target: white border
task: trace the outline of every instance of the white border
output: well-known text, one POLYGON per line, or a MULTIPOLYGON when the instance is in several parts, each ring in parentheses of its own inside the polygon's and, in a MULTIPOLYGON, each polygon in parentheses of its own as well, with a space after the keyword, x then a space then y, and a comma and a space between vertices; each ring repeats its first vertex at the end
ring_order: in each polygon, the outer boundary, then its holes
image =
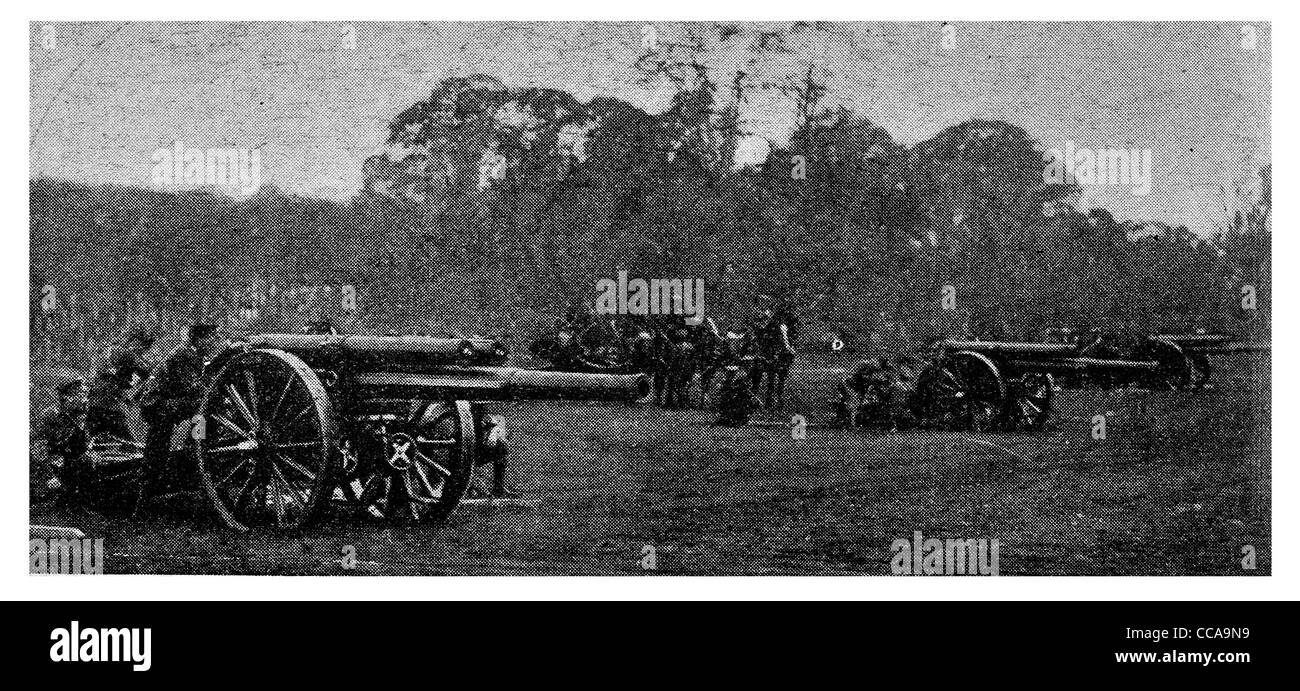
MULTIPOLYGON (((1294 292, 1288 275, 1275 269, 1273 458, 1273 576, 1264 578, 1159 577, 1030 577, 985 579, 937 578, 705 578, 691 577, 599 578, 481 577, 467 578, 396 578, 148 576, 37 577, 26 574, 27 496, 27 402, 19 393, 28 385, 27 338, 15 328, 1 340, 0 391, 13 392, 0 399, 0 448, 13 450, 0 466, 0 597, 27 600, 216 599, 220 600, 623 599, 707 599, 1052 600, 1227 600, 1294 599, 1297 593, 1295 431, 1277 411, 1296 403, 1297 382, 1292 324, 1294 292)), ((293 20, 690 20, 1074 20, 1235 20, 1272 21, 1273 123, 1289 123, 1284 114, 1293 111, 1294 44, 1276 37, 1289 35, 1291 3, 1127 2, 1106 1, 1063 7, 1022 0, 992 4, 947 1, 908 5, 869 6, 857 1, 758 5, 735 0, 707 3, 664 0, 648 4, 613 4, 588 0, 564 5, 514 1, 474 5, 435 5, 406 1, 364 6, 285 0, 275 3, 232 0, 195 9, 157 0, 133 3, 130 8, 67 0, 54 5, 5 7, 4 84, 11 105, 1 111, 13 166, 5 172, 4 207, 16 242, 0 261, 11 296, 27 296, 28 258, 28 99, 30 22, 81 20, 293 20)), ((0 324, 26 324, 26 300, 19 297, 3 303, 0 324)), ((1277 165, 1281 207, 1275 228, 1288 229, 1288 166, 1277 165)), ((1288 127, 1275 128, 1273 161, 1284 162, 1295 145, 1288 127)), ((1284 231, 1275 236, 1274 267, 1296 256, 1295 240, 1284 231)))

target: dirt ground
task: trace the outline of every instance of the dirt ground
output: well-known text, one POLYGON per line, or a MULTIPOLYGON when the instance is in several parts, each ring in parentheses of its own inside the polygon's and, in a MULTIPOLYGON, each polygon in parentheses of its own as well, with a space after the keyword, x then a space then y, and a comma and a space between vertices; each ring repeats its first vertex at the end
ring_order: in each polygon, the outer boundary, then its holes
POLYGON ((1041 434, 962 434, 931 431, 892 433, 829 428, 826 400, 852 357, 828 355, 802 359, 795 370, 787 409, 741 429, 713 427, 709 411, 666 411, 648 405, 510 404, 499 407, 512 427, 512 481, 524 497, 517 502, 462 505, 444 526, 394 526, 334 512, 298 534, 235 534, 219 526, 197 499, 139 520, 40 503, 32 507, 33 524, 71 525, 105 541, 107 573, 375 575, 888 575, 893 541, 921 531, 926 538, 997 539, 1002 575, 1268 575, 1271 567, 1270 399, 1267 359, 1252 360, 1222 374, 1215 387, 1201 392, 1062 391, 1055 425, 1041 434), (796 413, 809 419, 806 439, 793 438, 789 419, 796 413), (1241 549, 1248 544, 1256 549, 1257 569, 1241 570, 1241 549), (1093 416, 1106 415, 1107 438, 1093 439, 1093 416), (655 569, 643 568, 652 552, 655 569))

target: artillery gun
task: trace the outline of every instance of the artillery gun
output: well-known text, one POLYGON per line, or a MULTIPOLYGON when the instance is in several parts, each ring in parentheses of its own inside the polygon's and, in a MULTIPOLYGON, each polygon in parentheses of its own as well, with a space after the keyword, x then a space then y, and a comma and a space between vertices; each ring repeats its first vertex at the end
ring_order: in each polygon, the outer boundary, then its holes
POLYGON ((1213 373, 1211 357, 1271 352, 1271 343, 1244 341, 1233 335, 1217 333, 1197 333, 1193 334, 1163 334, 1152 337, 1172 343, 1181 348, 1191 361, 1194 370, 1191 385, 1192 389, 1201 389, 1208 383, 1213 373))
MULTIPOLYGON (((1144 337, 1128 343, 1101 337, 1073 344, 939 339, 925 347, 918 373, 903 383, 894 382, 893 390, 904 389, 903 400, 908 413, 917 423, 972 430, 1032 430, 1044 427, 1051 418, 1057 392, 1062 388, 1137 387, 1159 390, 1199 389, 1210 376, 1209 355, 1268 351, 1268 344, 1244 343, 1230 336, 1201 334, 1181 336, 1160 335, 1144 337)), ((842 418, 849 412, 849 382, 844 383, 836 406, 842 418)))
POLYGON ((580 374, 501 367, 508 354, 505 346, 494 340, 321 334, 264 334, 231 345, 207 365, 207 388, 194 419, 175 430, 173 448, 181 453, 177 461, 188 460, 213 509, 227 525, 239 531, 257 528, 292 529, 306 525, 333 499, 378 517, 436 523, 445 519, 460 502, 487 447, 494 443, 497 416, 486 414, 484 404, 495 401, 536 400, 635 401, 649 395, 649 382, 641 375, 580 374))
POLYGON ((582 327, 564 326, 551 335, 545 335, 530 344, 529 352, 534 359, 548 363, 552 370, 571 372, 624 374, 649 372, 653 370, 660 341, 649 328, 637 329, 625 334, 614 324, 593 323, 582 327))

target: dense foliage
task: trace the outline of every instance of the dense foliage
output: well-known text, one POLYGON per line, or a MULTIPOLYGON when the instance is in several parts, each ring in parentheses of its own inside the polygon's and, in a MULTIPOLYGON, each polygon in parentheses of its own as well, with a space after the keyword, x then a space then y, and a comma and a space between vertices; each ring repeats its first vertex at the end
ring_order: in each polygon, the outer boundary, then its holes
POLYGON ((1019 339, 1045 327, 1088 324, 1146 330, 1221 329, 1260 336, 1268 327, 1270 200, 1266 168, 1261 193, 1245 200, 1216 238, 1202 238, 1180 227, 1115 220, 1106 210, 1077 210, 1078 188, 1044 183, 1042 149, 1023 129, 1003 121, 962 122, 908 148, 859 113, 808 107, 785 148, 772 148, 758 165, 736 162, 743 135, 734 106, 721 107, 707 80, 679 91, 668 110, 654 115, 620 100, 601 97, 584 103, 562 90, 508 87, 490 77, 447 80, 392 121, 388 151, 365 162, 365 188, 347 203, 300 197, 268 187, 242 200, 207 190, 172 192, 41 179, 31 181, 33 344, 92 355, 131 322, 172 329, 197 314, 215 315, 236 330, 287 329, 325 314, 356 330, 533 336, 570 302, 593 298, 595 280, 626 270, 635 276, 705 279, 705 308, 725 326, 746 315, 755 295, 768 294, 795 304, 813 341, 841 333, 851 342, 898 347, 944 332, 1019 339), (1257 288, 1258 310, 1240 308, 1244 285, 1257 288), (343 285, 357 289, 356 311, 341 310, 343 285), (946 311, 940 301, 945 286, 953 286, 957 302, 946 311), (48 285, 58 290, 57 308, 41 303, 48 285))

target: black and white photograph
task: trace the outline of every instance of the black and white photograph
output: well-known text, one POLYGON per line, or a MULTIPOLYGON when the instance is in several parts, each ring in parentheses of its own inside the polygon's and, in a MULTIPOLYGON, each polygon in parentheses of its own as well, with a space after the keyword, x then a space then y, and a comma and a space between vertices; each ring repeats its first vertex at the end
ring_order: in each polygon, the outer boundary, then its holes
POLYGON ((367 21, 360 5, 354 21, 30 21, 28 26, 29 575, 372 576, 960 576, 1273 576, 1271 23, 1267 21, 452 21, 367 21))

